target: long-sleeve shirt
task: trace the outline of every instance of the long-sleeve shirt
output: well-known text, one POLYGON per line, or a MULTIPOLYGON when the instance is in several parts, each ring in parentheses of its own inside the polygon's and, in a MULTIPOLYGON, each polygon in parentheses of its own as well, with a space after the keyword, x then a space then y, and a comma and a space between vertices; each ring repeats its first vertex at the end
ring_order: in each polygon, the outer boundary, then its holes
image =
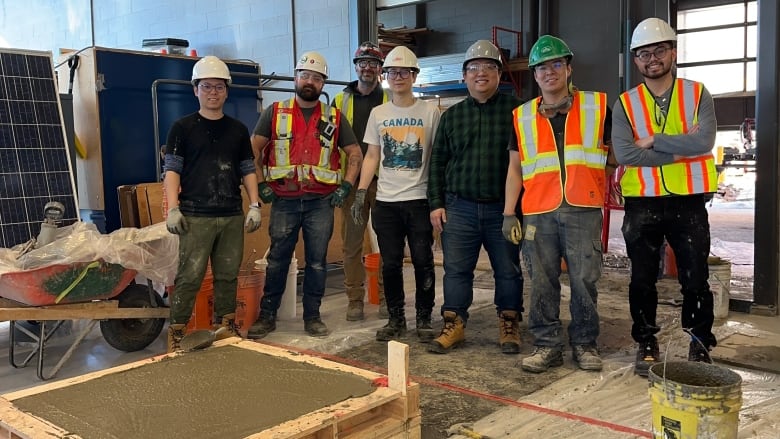
POLYGON ((518 98, 500 93, 495 94, 483 104, 470 97, 453 106, 443 113, 435 136, 430 166, 430 174, 428 184, 428 197, 431 210, 445 207, 445 193, 449 192, 470 200, 482 202, 501 202, 504 197, 507 171, 509 160, 506 148, 513 130, 512 119, 512 111, 523 102, 518 98))
MULTIPOLYGON (((619 98, 613 106, 612 133, 613 148, 617 162, 623 165, 654 167, 672 163, 674 154, 682 156, 695 156, 710 152, 715 140, 717 125, 712 95, 703 87, 698 112, 698 120, 699 130, 693 134, 672 135, 659 133, 653 135, 654 140, 653 147, 649 149, 643 149, 635 145, 633 130, 619 98)), ((664 97, 668 100, 671 93, 671 88, 658 98, 664 97)))

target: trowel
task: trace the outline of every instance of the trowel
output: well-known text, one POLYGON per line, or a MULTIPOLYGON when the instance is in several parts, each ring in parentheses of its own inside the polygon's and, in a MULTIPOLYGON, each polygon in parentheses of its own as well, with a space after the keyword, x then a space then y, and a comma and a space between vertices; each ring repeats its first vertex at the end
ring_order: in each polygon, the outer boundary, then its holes
POLYGON ((190 351, 203 349, 211 346, 217 337, 227 331, 228 327, 220 327, 215 331, 204 329, 195 331, 186 335, 181 339, 180 344, 181 349, 186 352, 190 351))

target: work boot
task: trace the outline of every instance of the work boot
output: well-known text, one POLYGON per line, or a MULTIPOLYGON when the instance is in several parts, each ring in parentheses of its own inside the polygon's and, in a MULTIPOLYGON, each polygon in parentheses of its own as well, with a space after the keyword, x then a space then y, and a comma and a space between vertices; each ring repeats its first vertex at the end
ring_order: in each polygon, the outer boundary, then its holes
POLYGON ((167 352, 170 353, 175 352, 181 350, 180 343, 185 334, 186 326, 185 324, 170 324, 168 328, 167 341, 167 352))
POLYGON ((359 321, 364 320, 364 305, 363 301, 354 301, 350 300, 348 306, 346 314, 346 321, 359 321))
POLYGON ((700 340, 696 339, 691 341, 689 346, 688 361, 701 362, 712 364, 713 362, 710 356, 709 352, 709 348, 702 344, 700 340))
POLYGON ((520 341, 519 325, 520 315, 517 311, 509 310, 504 310, 499 315, 499 342, 502 353, 509 354, 518 354, 520 351, 520 341))
POLYGON ((379 293, 379 298, 380 300, 378 312, 378 318, 381 319, 386 319, 390 317, 390 314, 388 310, 385 297, 384 292, 380 290, 379 293))
POLYGON ((433 340, 428 347, 429 352, 444 354, 463 343, 465 339, 465 324, 462 318, 453 311, 445 311, 443 314, 443 327, 440 336, 433 340))
POLYGON ((322 321, 319 317, 310 320, 304 321, 304 328, 308 335, 314 337, 323 337, 328 336, 330 332, 326 325, 322 321))
POLYGON ((603 366, 597 346, 587 345, 577 345, 573 347, 573 357, 581 369, 589 371, 601 371, 603 366))
POLYGON ((639 343, 639 347, 637 352, 634 372, 638 375, 643 377, 647 377, 649 373, 649 369, 651 366, 659 361, 660 355, 658 344, 656 338, 652 336, 647 339, 639 343))
POLYGON ((400 338, 405 335, 407 327, 403 308, 395 309, 390 312, 390 316, 387 324, 376 332, 376 341, 388 341, 400 338))
POLYGON ((221 317, 221 322, 215 330, 224 327, 228 329, 221 333, 216 335, 215 341, 225 339, 231 337, 241 337, 236 327, 235 322, 236 313, 230 313, 225 315, 221 317))
POLYGON ((531 356, 523 358, 521 365, 522 369, 529 372, 536 373, 544 372, 551 367, 557 367, 563 365, 563 356, 561 350, 557 348, 541 346, 536 346, 531 356))
POLYGON ((434 334, 433 329, 431 323, 431 310, 417 310, 416 317, 416 330, 419 341, 425 343, 429 342, 434 339, 434 334))
POLYGON ((261 314, 259 318, 249 329, 247 335, 247 339, 260 339, 272 332, 276 329, 275 317, 265 316, 261 314))

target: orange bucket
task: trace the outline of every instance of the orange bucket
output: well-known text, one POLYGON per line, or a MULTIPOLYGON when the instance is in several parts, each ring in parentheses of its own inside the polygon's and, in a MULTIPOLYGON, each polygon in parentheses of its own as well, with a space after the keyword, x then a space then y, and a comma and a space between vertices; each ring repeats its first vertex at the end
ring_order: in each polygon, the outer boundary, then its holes
POLYGON ((380 303, 379 296, 379 270, 381 258, 379 253, 372 253, 364 256, 364 265, 366 272, 366 281, 368 292, 368 303, 377 305, 380 303))
POLYGON ((260 301, 262 297, 265 280, 265 271, 253 270, 251 272, 243 271, 239 274, 236 302, 236 317, 235 322, 236 328, 243 337, 246 337, 249 327, 256 321, 259 316, 260 308, 260 301))

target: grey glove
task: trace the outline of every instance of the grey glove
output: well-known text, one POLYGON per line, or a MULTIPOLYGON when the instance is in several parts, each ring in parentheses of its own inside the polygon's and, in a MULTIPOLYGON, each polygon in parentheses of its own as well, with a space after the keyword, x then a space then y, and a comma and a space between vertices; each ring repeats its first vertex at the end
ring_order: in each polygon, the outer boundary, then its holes
POLYGON ((270 204, 276 201, 277 197, 275 193, 272 189, 267 182, 260 182, 258 186, 259 195, 263 203, 270 204))
POLYGON ((180 235, 186 233, 188 230, 188 225, 186 219, 180 211, 179 207, 174 207, 170 209, 169 208, 166 224, 167 229, 170 233, 180 235))
POLYGON ((247 214, 245 222, 245 229, 249 234, 259 229, 261 225, 261 211, 259 205, 250 206, 249 212, 247 214))
POLYGON ((351 207, 350 211, 353 222, 357 225, 362 226, 364 221, 363 218, 363 210, 365 202, 365 198, 367 191, 366 189, 359 189, 356 193, 355 199, 351 207))
POLYGON ((515 215, 504 215, 503 220, 502 229, 502 233, 506 240, 514 244, 519 244, 523 236, 522 227, 521 223, 515 215))
POLYGON ((330 202, 331 206, 340 208, 342 207, 352 188, 352 184, 347 181, 343 181, 339 187, 330 195, 330 202))

